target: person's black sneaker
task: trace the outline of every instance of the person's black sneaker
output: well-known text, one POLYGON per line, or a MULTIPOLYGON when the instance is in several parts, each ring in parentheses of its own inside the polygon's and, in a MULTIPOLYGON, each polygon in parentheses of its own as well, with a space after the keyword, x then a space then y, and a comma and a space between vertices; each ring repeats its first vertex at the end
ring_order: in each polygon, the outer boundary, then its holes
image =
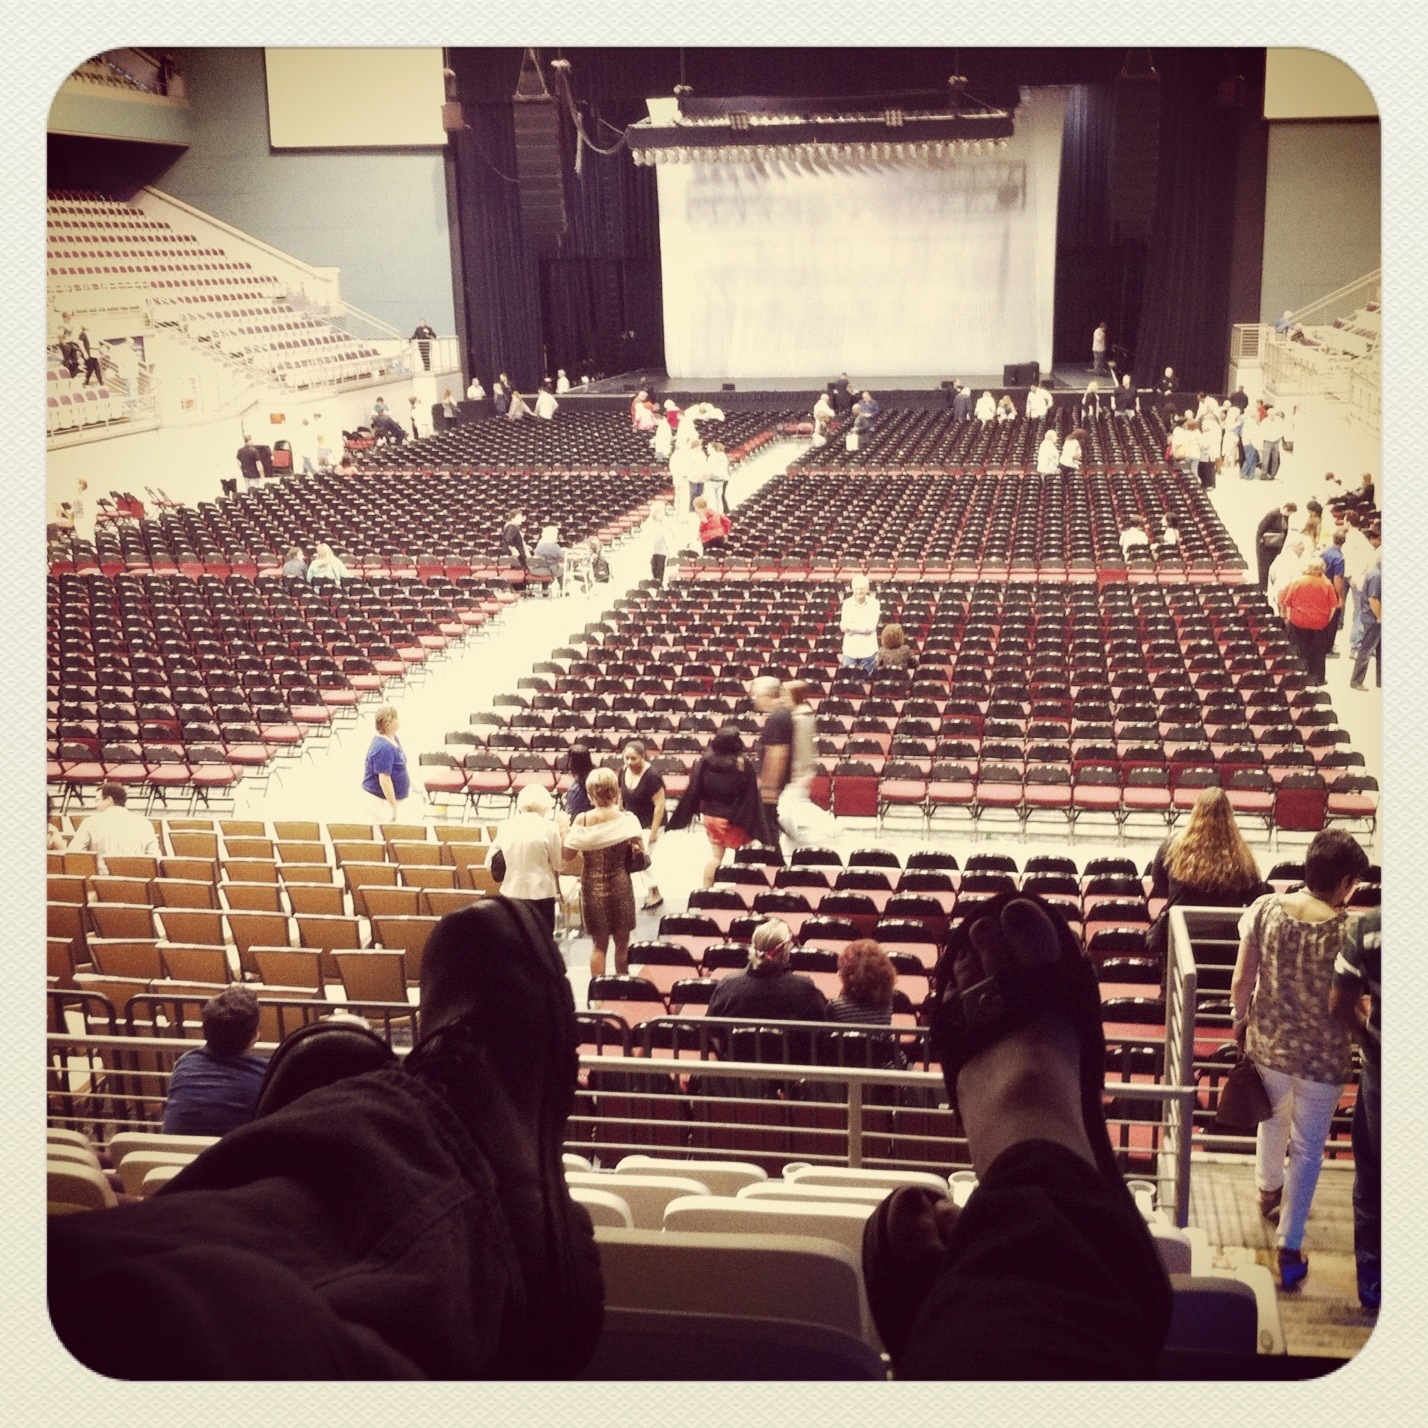
POLYGON ((527 1304, 526 1321, 504 1340, 496 1373, 513 1378, 573 1377, 588 1363, 600 1335, 603 1315, 603 1283, 590 1217, 568 1194, 562 1159, 566 1122, 573 1108, 578 1064, 573 994, 550 931, 524 903, 496 896, 446 915, 431 934, 423 954, 419 1016, 421 1039, 406 1061, 406 1070, 443 1095, 490 1167, 522 1270, 527 1304))
POLYGON ((397 1066, 397 1058, 385 1040, 364 1025, 349 1019, 314 1022, 299 1028, 284 1039, 269 1060, 253 1115, 255 1120, 271 1114, 312 1091, 344 1079, 397 1066))

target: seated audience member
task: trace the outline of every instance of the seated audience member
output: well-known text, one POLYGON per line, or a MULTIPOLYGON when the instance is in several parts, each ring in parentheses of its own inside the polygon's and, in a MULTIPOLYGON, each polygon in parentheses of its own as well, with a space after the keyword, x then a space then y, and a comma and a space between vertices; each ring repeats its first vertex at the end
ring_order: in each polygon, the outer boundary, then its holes
POLYGON ((509 394, 509 399, 505 414, 508 420, 518 420, 532 415, 530 408, 520 393, 512 388, 509 394))
POLYGON ((339 583, 349 575, 345 565, 326 542, 319 542, 315 547, 314 557, 307 569, 307 580, 314 584, 324 581, 339 583))
POLYGON ((523 510, 516 510, 511 513, 502 531, 502 542, 516 563, 523 571, 528 570, 530 553, 522 529, 524 518, 523 510))
POLYGON ((558 402, 548 383, 542 385, 536 397, 535 408, 535 416, 540 419, 549 420, 553 418, 558 408, 558 402))
POLYGON ((308 564, 301 547, 295 545, 288 548, 281 571, 283 578, 294 579, 302 579, 306 577, 308 569, 308 564))
POLYGON ((1244 907, 1270 890, 1260 874, 1256 860, 1241 834, 1228 796, 1222 788, 1214 787, 1201 790, 1183 827, 1165 839, 1158 848, 1152 863, 1150 897, 1166 899, 1166 905, 1146 933, 1146 950, 1161 958, 1167 953, 1169 937, 1169 908, 1174 905, 1244 907))
POLYGON ((344 453, 336 469, 336 474, 346 477, 352 477, 358 474, 354 459, 350 453, 344 453))
POLYGON ((758 926, 751 940, 746 971, 722 979, 714 987, 708 1006, 708 1015, 715 1017, 823 1021, 827 1019, 827 1000, 811 979, 804 975, 790 971, 788 961, 794 938, 787 924, 776 918, 770 918, 758 926))
POLYGON ((559 542, 557 525, 547 525, 542 530, 540 539, 533 553, 535 560, 551 573, 552 581, 551 593, 555 593, 563 582, 565 563, 565 553, 559 542))
POLYGON ((1132 517, 1127 526, 1120 534, 1120 543, 1123 553, 1127 553, 1135 547, 1149 547, 1150 541, 1144 519, 1140 517, 1132 517))
POLYGON ((995 420, 996 410, 996 402, 989 390, 985 390, 978 400, 974 409, 974 415, 979 421, 988 422, 995 420))
POLYGON ((838 956, 838 972, 842 986, 842 994, 828 1003, 828 1018, 833 1021, 867 1024, 890 1024, 892 1012, 892 994, 897 978, 896 970, 878 942, 870 938, 861 938, 848 943, 838 956))
POLYGON ((252 1119, 267 1066, 266 1059, 251 1053, 260 1029, 258 996, 249 988, 233 985, 215 995, 203 1004, 202 1016, 205 1044, 183 1054, 174 1065, 164 1109, 163 1128, 164 1134, 221 1136, 252 1119))
POLYGON ((69 844, 69 852, 92 852, 103 857, 107 855, 138 855, 156 857, 162 856, 157 835, 151 821, 127 808, 127 790, 122 783, 107 781, 100 785, 95 811, 85 818, 69 844))
POLYGON ((1171 515, 1166 515, 1159 540, 1159 553, 1163 554, 1177 551, 1180 543, 1178 530, 1171 515))
POLYGON ((996 416, 996 421, 1000 423, 1008 423, 1016 420, 1017 412, 1013 400, 1009 394, 1004 394, 997 403, 996 416))
POLYGON ((590 567, 591 577, 594 583, 609 583, 612 577, 608 561, 603 555, 601 543, 597 538, 591 537, 587 544, 590 554, 590 567))
POLYGON ((912 648, 906 641, 905 631, 901 625, 896 623, 888 623, 881 631, 876 658, 876 668, 886 668, 905 669, 915 662, 915 656, 912 648))
POLYGON ((694 501, 694 513, 698 521, 699 535, 702 547, 705 552, 725 550, 732 523, 730 518, 722 512, 714 509, 705 497, 701 496, 694 501))
POLYGON ((555 387, 555 392, 560 395, 567 393, 571 390, 571 384, 565 369, 558 369, 555 387))

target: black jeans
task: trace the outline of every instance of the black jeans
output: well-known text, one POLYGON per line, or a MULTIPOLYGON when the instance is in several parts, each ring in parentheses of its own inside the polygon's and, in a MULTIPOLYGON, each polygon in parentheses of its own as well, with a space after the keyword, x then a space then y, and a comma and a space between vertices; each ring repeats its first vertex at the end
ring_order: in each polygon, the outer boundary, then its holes
POLYGON ((1134 1378, 1147 1375, 1166 1338, 1171 1314, 1171 1287, 1149 1231, 1130 1194, 1062 1145, 1031 1140, 1008 1148, 988 1169, 959 1218, 938 1279, 916 1317, 898 1376, 923 1379, 1134 1378))
POLYGON ((226 1135, 149 1201, 96 1214, 66 1217, 49 1222, 49 1303, 55 1330, 72 1354, 100 1373, 131 1379, 479 1378, 490 1373, 501 1335, 524 1300, 518 1261, 488 1163, 445 1101, 417 1076, 390 1069, 345 1080, 226 1135))

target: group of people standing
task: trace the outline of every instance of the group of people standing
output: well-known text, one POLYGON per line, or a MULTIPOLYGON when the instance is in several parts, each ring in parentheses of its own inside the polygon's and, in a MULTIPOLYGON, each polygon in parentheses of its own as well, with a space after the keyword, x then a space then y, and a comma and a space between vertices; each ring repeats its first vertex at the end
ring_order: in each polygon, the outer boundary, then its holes
POLYGON ((530 783, 518 795, 516 813, 499 829, 488 860, 505 896, 528 903, 545 925, 553 929, 561 876, 579 876, 584 925, 592 940, 591 974, 604 975, 612 943, 616 973, 627 972, 629 939, 636 925, 635 881, 648 885, 640 910, 655 911, 664 901, 655 881, 644 876, 649 867, 649 850, 659 840, 665 824, 666 794, 663 779, 650 763, 643 741, 630 740, 621 752, 621 771, 594 766, 588 748, 579 744, 568 755, 570 783, 559 804, 543 784, 530 783))
POLYGON ((1326 659, 1339 657, 1335 646, 1348 609, 1349 657, 1354 660, 1349 687, 1362 691, 1370 658, 1375 662, 1376 682, 1381 683, 1381 528, 1372 506, 1340 504, 1326 523, 1321 501, 1309 499, 1301 516, 1297 502, 1287 501, 1264 516, 1255 533, 1260 583, 1271 603, 1285 619, 1287 631, 1315 686, 1326 683, 1326 659))

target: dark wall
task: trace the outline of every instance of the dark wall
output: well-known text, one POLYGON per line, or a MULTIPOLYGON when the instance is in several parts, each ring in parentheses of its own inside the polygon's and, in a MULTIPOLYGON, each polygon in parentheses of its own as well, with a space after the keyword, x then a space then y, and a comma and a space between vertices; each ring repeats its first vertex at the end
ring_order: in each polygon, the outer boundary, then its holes
MULTIPOLYGON (((1188 386, 1215 386, 1221 381, 1231 285, 1247 240, 1231 245, 1238 205, 1263 198, 1245 194, 1239 146, 1262 128, 1257 100, 1263 73, 1263 50, 1151 51, 1161 84, 1161 116, 1155 208, 1148 235, 1123 232, 1111 219, 1114 173, 1112 87, 1128 57, 1123 49, 865 49, 572 49, 558 52, 572 63, 571 85, 593 141, 609 147, 625 126, 646 116, 645 100, 687 82, 699 96, 879 96, 911 91, 946 93, 950 74, 966 74, 969 94, 991 105, 1014 106, 1020 85, 1075 85, 1063 159, 1058 246, 1055 349, 1059 359, 1089 360, 1089 331, 1103 317, 1140 374, 1173 364, 1188 386), (1221 80, 1236 73, 1247 76, 1251 98, 1247 108, 1222 108, 1221 80)), ((584 153, 581 178, 573 176, 574 127, 562 117, 568 233, 556 255, 543 255, 521 225, 511 110, 522 50, 452 50, 469 128, 455 142, 466 326, 474 370, 486 377, 504 369, 522 387, 559 368, 595 374, 663 364, 662 309, 654 169, 635 166, 624 149, 609 158, 584 153)), ((543 72, 556 51, 540 51, 543 72)))

